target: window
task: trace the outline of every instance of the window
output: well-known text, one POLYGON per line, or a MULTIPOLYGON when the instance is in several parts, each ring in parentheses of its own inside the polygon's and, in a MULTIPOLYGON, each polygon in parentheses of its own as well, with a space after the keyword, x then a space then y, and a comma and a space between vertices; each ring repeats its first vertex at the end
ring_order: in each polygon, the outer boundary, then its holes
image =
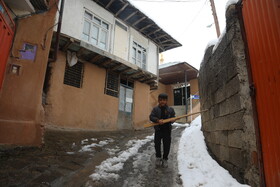
POLYGON ((137 43, 135 42, 133 42, 132 51, 132 62, 143 69, 146 70, 146 49, 137 43))
POLYGON ((84 64, 80 62, 78 62, 78 63, 71 67, 66 63, 64 78, 64 84, 75 87, 80 88, 82 87, 83 80, 84 64))
POLYGON ((84 23, 83 32, 82 36, 83 40, 87 41, 92 44, 99 47, 100 48, 106 50, 108 45, 109 31, 109 24, 105 22, 99 18, 86 11, 85 10, 84 19, 84 23))
POLYGON ((107 95, 112 95, 110 96, 118 97, 119 93, 119 75, 116 73, 109 71, 107 71, 106 79, 106 83, 105 92, 107 95))

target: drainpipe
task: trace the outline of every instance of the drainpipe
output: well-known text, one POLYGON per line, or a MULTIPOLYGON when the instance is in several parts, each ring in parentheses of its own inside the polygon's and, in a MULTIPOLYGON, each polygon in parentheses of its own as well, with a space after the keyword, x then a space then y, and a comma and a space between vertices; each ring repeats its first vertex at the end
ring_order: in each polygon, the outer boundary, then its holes
MULTIPOLYGON (((185 70, 185 96, 186 110, 186 115, 188 112, 188 104, 187 91, 187 70, 185 70)), ((188 118, 189 117, 186 117, 186 121, 188 118)))
POLYGON ((242 12, 243 0, 239 0, 236 6, 237 11, 240 23, 240 28, 245 48, 246 64, 248 75, 251 93, 250 92, 251 97, 253 112, 254 125, 255 129, 256 140, 257 150, 258 160, 258 164, 260 175, 260 186, 262 187, 266 187, 265 176, 263 161, 262 150, 261 142, 260 129, 259 125, 258 118, 256 103, 255 92, 254 87, 254 83, 252 78, 252 74, 250 60, 248 45, 246 36, 246 32, 242 12))
POLYGON ((49 62, 55 62, 57 58, 57 54, 59 49, 59 42, 61 30, 62 20, 64 5, 65 0, 61 0, 61 2, 59 14, 58 27, 57 25, 56 40, 55 45, 53 58, 49 59, 49 62))

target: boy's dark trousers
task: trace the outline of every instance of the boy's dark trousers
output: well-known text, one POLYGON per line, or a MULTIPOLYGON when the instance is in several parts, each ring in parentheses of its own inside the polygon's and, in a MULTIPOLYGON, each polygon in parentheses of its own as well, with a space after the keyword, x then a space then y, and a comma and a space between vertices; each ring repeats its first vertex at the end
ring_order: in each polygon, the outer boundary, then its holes
POLYGON ((171 137, 171 127, 169 128, 157 129, 155 132, 154 141, 155 145, 156 155, 157 158, 161 158, 161 139, 163 142, 163 159, 167 160, 170 151, 171 137))

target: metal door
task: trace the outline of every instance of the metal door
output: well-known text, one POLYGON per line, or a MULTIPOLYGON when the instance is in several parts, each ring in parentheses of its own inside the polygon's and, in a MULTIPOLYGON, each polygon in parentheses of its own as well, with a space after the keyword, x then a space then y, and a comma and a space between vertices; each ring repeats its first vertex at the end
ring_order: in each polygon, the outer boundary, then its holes
POLYGON ((264 172, 267 187, 278 187, 280 184, 280 117, 279 119, 280 111, 280 0, 243 0, 243 7, 242 11, 244 22, 249 53, 252 76, 256 92, 256 101, 261 143, 263 160, 264 172))
POLYGON ((4 77, 7 61, 10 51, 10 47, 11 47, 14 34, 14 30, 13 32, 14 27, 14 23, 7 12, 7 10, 3 1, 1 0, 0 1, 0 89, 1 91, 2 84, 4 77))
POLYGON ((118 128, 121 129, 131 129, 132 127, 132 122, 133 96, 133 89, 129 87, 124 85, 120 85, 119 101, 119 105, 118 124, 118 128))

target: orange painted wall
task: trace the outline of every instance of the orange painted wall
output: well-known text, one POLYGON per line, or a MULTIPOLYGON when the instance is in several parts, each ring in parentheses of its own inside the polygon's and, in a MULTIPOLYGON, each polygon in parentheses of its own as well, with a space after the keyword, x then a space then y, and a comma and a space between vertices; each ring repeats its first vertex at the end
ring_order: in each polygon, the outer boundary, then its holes
POLYGON ((48 57, 50 46, 50 41, 52 36, 52 32, 49 32, 46 38, 45 48, 42 47, 43 40, 48 29, 53 25, 56 12, 56 7, 52 7, 48 12, 41 14, 35 15, 18 20, 17 29, 12 50, 11 56, 8 60, 7 66, 5 74, 5 78, 1 92, 0 99, 0 144, 7 144, 30 145, 40 145, 42 141, 42 129, 41 127, 43 119, 43 112, 41 103, 42 97, 42 91, 48 57), (37 53, 34 61, 26 60, 21 60, 19 50, 21 50, 25 42, 32 44, 37 46, 37 53), (13 74, 10 70, 12 64, 20 66, 19 74, 13 74))
POLYGON ((84 71, 83 84, 82 88, 78 88, 63 84, 66 61, 66 54, 62 52, 59 52, 57 61, 51 64, 52 68, 52 74, 49 91, 47 95, 47 105, 45 106, 46 114, 46 125, 52 125, 64 127, 100 130, 114 130, 117 128, 118 106, 118 98, 104 94, 106 71, 105 69, 89 63, 84 63, 84 71))
POLYGON ((137 129, 143 128, 143 124, 149 122, 149 116, 151 111, 150 109, 150 105, 149 101, 150 97, 149 92, 150 94, 150 86, 146 84, 135 81, 134 84, 134 105, 133 114, 134 128, 137 129))
MULTIPOLYGON (((191 95, 199 95, 198 80, 199 79, 193 79, 191 80, 190 81, 190 91, 191 95)), ((191 113, 199 112, 200 110, 200 103, 199 99, 192 99, 192 111, 187 112, 189 113, 193 112, 191 113)), ((196 114, 198 115, 194 115, 188 118, 189 119, 193 120, 194 119, 201 114, 196 114)))
POLYGON ((171 106, 174 104, 173 92, 173 88, 172 85, 165 85, 161 83, 158 84, 158 89, 156 90, 151 90, 150 93, 149 101, 150 105, 150 112, 158 103, 158 96, 160 93, 164 93, 168 94, 168 105, 171 106))

